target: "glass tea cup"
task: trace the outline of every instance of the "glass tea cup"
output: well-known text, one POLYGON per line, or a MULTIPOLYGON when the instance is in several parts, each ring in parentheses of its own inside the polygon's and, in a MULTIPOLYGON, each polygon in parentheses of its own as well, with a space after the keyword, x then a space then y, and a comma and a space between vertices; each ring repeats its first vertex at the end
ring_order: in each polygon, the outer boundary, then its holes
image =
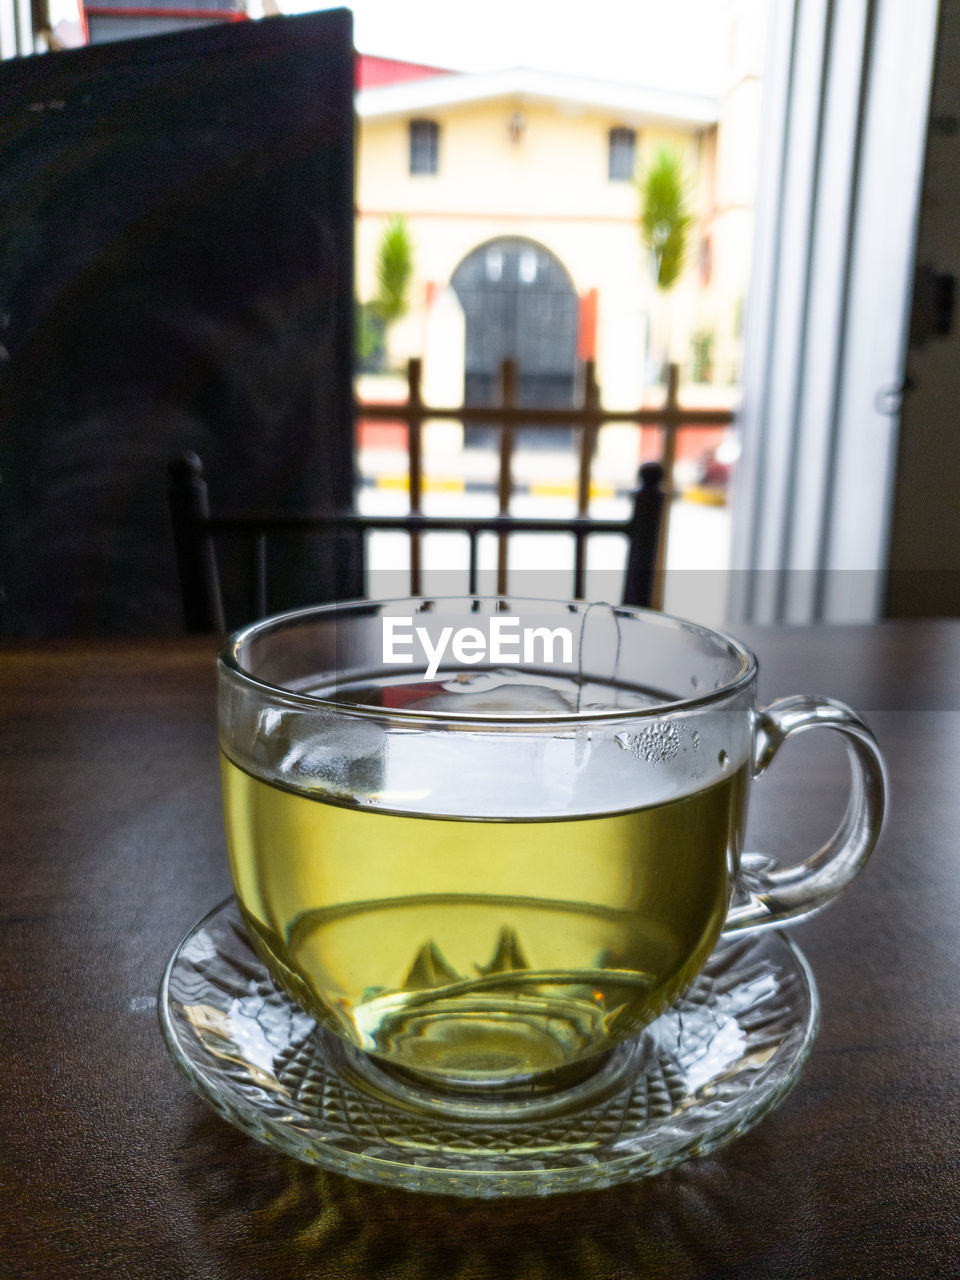
POLYGON ((646 610, 571 602, 468 597, 336 604, 268 618, 233 635, 220 653, 220 739, 227 838, 235 892, 253 944, 277 982, 318 1021, 381 1065, 433 1090, 500 1092, 572 1081, 659 1016, 692 982, 721 936, 783 924, 807 915, 837 896, 868 858, 879 835, 884 810, 884 769, 872 732, 850 708, 824 697, 794 696, 757 709, 755 657, 735 640, 692 623, 646 610), (846 814, 831 841, 800 865, 777 870, 765 859, 740 865, 749 787, 789 735, 817 726, 837 731, 847 748, 853 780, 846 814))

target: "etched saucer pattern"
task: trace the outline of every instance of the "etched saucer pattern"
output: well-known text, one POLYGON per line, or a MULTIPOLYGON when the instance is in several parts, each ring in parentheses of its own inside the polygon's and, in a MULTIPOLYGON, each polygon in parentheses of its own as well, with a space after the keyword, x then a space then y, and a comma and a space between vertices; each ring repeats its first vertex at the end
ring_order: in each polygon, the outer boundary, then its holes
POLYGON ((712 1150, 750 1128, 785 1096, 800 1074, 818 1028, 818 1002, 813 977, 800 951, 780 933, 764 933, 720 944, 688 992, 637 1039, 615 1050, 594 1076, 564 1091, 498 1105, 489 1102, 447 1106, 404 1084, 318 1024, 275 985, 249 942, 232 898, 196 924, 171 957, 162 983, 159 1004, 161 1025, 171 1055, 201 1097, 238 1128, 296 1158, 364 1180, 427 1192, 490 1197, 546 1194, 601 1187, 655 1173, 712 1150))

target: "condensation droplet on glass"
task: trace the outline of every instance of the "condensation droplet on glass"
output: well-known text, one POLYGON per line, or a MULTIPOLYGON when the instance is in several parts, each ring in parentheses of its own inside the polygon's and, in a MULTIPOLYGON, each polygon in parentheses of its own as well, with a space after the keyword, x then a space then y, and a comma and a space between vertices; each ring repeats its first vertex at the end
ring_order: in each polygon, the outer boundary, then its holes
POLYGON ((718 755, 718 762, 721 767, 725 769, 728 766, 729 758, 725 750, 721 749, 718 755))
POLYGON ((699 682, 697 675, 691 675, 690 681, 691 687, 695 690, 698 688, 699 682))
POLYGON ((698 751, 700 746, 700 735, 698 730, 693 730, 691 736, 691 742, 693 751, 698 751))
POLYGON ((635 733, 622 732, 614 737, 620 747, 631 752, 639 761, 656 767, 674 760, 681 750, 686 730, 681 723, 669 720, 652 722, 640 731, 635 733))

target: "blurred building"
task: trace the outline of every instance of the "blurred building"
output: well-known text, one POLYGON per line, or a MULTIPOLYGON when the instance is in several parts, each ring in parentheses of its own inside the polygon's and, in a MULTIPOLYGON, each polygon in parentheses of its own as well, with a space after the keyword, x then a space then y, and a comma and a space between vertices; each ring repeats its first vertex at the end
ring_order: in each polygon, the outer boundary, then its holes
POLYGON ((402 213, 412 242, 415 263, 410 312, 388 331, 388 363, 397 365, 413 354, 423 357, 426 389, 455 402, 463 392, 475 404, 492 394, 499 362, 508 355, 518 362, 520 400, 561 405, 570 401, 578 360, 595 358, 606 405, 635 406, 667 357, 680 362, 686 379, 729 388, 739 378, 741 318, 752 242, 760 83, 764 44, 762 7, 756 21, 731 24, 729 47, 718 51, 727 88, 718 96, 654 89, 519 68, 479 74, 460 73, 379 58, 358 58, 358 168, 357 279, 360 300, 376 296, 378 245, 391 218, 402 213), (639 179, 663 146, 682 158, 694 220, 684 272, 668 294, 657 292, 652 264, 639 234, 639 179))

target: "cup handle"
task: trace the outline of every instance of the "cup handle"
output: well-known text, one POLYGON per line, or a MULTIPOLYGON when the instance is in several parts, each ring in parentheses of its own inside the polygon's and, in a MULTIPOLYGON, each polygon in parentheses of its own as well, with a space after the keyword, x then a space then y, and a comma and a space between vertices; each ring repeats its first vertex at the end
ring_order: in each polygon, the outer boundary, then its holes
POLYGON ((851 790, 845 814, 833 837, 807 860, 795 866, 778 868, 770 859, 746 854, 737 884, 748 900, 730 909, 723 934, 776 926, 805 917, 827 904, 845 888, 869 858, 880 834, 885 810, 886 783, 884 763, 871 730, 853 709, 835 700, 802 695, 781 698, 757 712, 753 776, 760 777, 788 736, 813 728, 827 728, 841 733, 851 766, 851 790))

